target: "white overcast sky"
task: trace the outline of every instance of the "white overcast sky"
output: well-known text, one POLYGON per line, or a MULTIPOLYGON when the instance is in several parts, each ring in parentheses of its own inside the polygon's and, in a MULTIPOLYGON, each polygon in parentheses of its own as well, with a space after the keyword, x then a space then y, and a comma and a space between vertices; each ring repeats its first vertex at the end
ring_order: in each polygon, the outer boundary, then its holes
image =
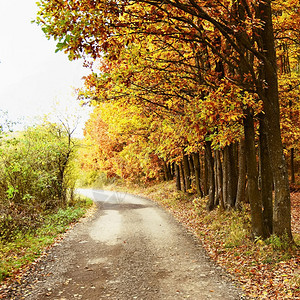
MULTIPOLYGON (((83 82, 81 78, 89 71, 82 67, 82 62, 78 61, 69 61, 67 55, 63 53, 55 53, 55 42, 52 40, 47 40, 42 31, 36 24, 30 23, 35 17, 37 9, 36 4, 36 0, 0 0, 0 110, 8 111, 10 119, 25 118, 31 118, 47 114, 52 111, 53 104, 58 101, 61 109, 67 108, 72 111, 78 110, 79 105, 73 92, 73 87, 80 87, 83 82)), ((86 120, 87 116, 87 109, 79 109, 86 120)))

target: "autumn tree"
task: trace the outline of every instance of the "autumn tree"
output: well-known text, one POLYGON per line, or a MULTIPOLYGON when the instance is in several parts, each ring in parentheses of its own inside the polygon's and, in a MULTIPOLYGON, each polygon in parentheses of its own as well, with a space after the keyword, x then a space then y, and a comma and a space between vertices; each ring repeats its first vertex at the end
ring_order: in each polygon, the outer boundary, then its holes
MULTIPOLYGON (((101 58, 104 54, 114 65, 123 56, 124 50, 133 45, 141 45, 145 38, 154 36, 164 41, 162 45, 168 45, 167 40, 171 38, 190 52, 194 51, 193 56, 201 84, 205 88, 203 92, 198 89, 193 90, 191 83, 184 75, 181 80, 188 85, 189 89, 175 89, 176 94, 166 92, 174 79, 170 75, 161 77, 165 72, 151 72, 159 77, 150 80, 169 78, 168 82, 164 80, 164 89, 151 88, 151 90, 161 100, 155 103, 147 97, 143 98, 145 103, 166 108, 168 101, 174 101, 174 107, 184 107, 178 113, 186 117, 188 111, 187 106, 205 102, 215 89, 207 89, 212 81, 219 85, 225 82, 225 90, 228 84, 241 90, 242 111, 245 116, 243 124, 245 137, 247 143, 247 166, 252 216, 253 232, 255 236, 264 236, 262 198, 258 188, 258 172, 256 168, 254 118, 260 111, 255 110, 250 104, 254 100, 255 106, 259 107, 260 100, 263 105, 263 112, 260 116, 261 125, 259 128, 261 135, 267 137, 260 142, 261 149, 267 149, 266 153, 273 163, 265 168, 266 172, 271 168, 275 192, 273 227, 274 233, 280 236, 286 234, 291 240, 290 217, 290 201, 287 169, 283 151, 279 121, 280 117, 278 83, 276 63, 275 41, 273 32, 271 2, 238 1, 231 3, 224 1, 147 1, 101 2, 87 1, 82 2, 70 1, 40 1, 39 5, 41 9, 37 21, 41 24, 46 35, 59 39, 58 50, 65 50, 71 59, 79 57, 85 53, 94 58, 101 58), (209 62, 198 64, 206 57, 209 62), (250 101, 244 96, 247 91, 250 101)), ((177 64, 177 74, 183 70, 187 74, 188 68, 180 69, 188 60, 183 56, 182 64, 177 64)), ((219 133, 205 126, 205 136, 211 136, 219 133)), ((122 78, 117 80, 119 87, 129 85, 129 82, 122 78)), ((145 95, 150 90, 143 85, 139 92, 143 89, 145 95)), ((131 79, 132 74, 127 72, 125 79, 131 79)), ((142 76, 146 73, 140 71, 137 75, 142 76)), ((168 58, 164 63, 174 61, 168 58)), ((134 97, 141 101, 142 97, 134 97)), ((158 71, 165 71, 161 67, 158 71)), ((271 187, 267 187, 269 194, 271 187)), ((170 64, 171 68, 176 64, 170 64)), ((179 87, 186 85, 181 83, 179 87)), ((270 179, 269 174, 265 178, 270 179)))
POLYGON ((85 151, 83 151, 82 165, 84 169, 91 169, 100 170, 106 173, 108 177, 118 176, 124 179, 129 179, 135 181, 141 180, 144 181, 159 177, 161 170, 162 161, 157 156, 155 152, 149 143, 150 121, 142 113, 138 114, 136 107, 127 108, 123 107, 121 110, 116 103, 98 105, 94 110, 85 128, 85 151))

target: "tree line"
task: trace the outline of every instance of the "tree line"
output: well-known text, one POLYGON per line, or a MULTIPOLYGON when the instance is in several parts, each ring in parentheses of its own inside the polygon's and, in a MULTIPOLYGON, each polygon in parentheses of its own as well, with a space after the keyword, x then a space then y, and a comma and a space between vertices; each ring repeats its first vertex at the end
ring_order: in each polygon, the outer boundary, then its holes
POLYGON ((62 50, 69 54, 69 59, 84 58, 93 71, 85 79, 85 88, 79 91, 79 99, 96 107, 86 127, 86 137, 92 150, 84 154, 83 167, 106 170, 110 176, 115 174, 124 178, 155 178, 163 167, 165 179, 176 177, 177 188, 190 191, 194 188, 200 196, 208 196, 207 207, 210 211, 219 205, 223 209, 239 207, 248 198, 251 210, 252 232, 254 237, 266 237, 273 234, 292 240, 290 190, 286 154, 289 153, 292 183, 296 181, 297 147, 299 143, 299 36, 300 12, 296 1, 194 1, 158 1, 154 0, 128 1, 39 1, 40 10, 36 20, 47 36, 58 40, 57 51, 62 50))

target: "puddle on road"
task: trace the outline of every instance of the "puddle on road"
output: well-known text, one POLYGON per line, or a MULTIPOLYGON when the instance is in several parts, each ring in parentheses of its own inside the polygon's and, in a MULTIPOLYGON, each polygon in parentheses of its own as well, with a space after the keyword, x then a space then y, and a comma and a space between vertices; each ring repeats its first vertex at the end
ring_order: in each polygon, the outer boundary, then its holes
POLYGON ((93 226, 90 232, 90 236, 93 240, 105 243, 108 245, 115 245, 119 242, 122 219, 122 217, 118 211, 112 210, 107 210, 105 215, 100 217, 93 225, 93 226))

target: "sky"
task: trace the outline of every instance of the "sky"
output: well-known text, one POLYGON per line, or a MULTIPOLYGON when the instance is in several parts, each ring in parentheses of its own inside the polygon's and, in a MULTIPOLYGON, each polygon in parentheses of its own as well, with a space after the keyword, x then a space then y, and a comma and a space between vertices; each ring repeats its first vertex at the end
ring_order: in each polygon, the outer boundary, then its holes
MULTIPOLYGON (((75 113, 82 115, 81 123, 80 127, 83 127, 91 109, 80 107, 73 90, 83 85, 82 77, 88 73, 87 69, 83 68, 82 61, 69 61, 67 55, 61 52, 55 53, 55 41, 46 39, 43 32, 36 24, 30 22, 35 19, 37 9, 36 0, 0 0, 0 110, 7 111, 10 119, 14 121, 18 119, 23 119, 23 123, 29 124, 37 116, 41 117, 52 112, 54 107, 62 111, 68 110, 69 114, 75 113)), ((81 130, 77 129, 77 134, 81 135, 81 130)))

